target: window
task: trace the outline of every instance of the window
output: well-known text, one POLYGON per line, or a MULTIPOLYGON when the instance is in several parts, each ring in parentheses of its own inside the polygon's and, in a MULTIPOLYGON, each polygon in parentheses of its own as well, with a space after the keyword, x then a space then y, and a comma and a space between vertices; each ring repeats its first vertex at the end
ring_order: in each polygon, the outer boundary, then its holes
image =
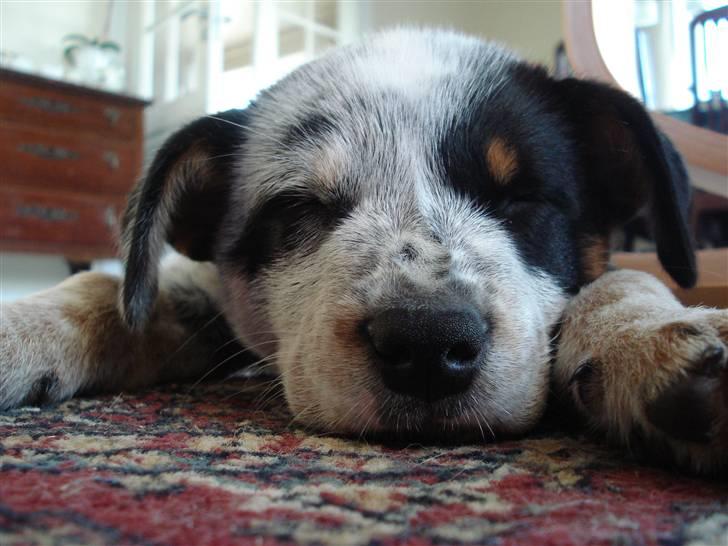
POLYGON ((232 107, 243 107, 259 92, 298 66, 314 58, 332 47, 355 38, 358 3, 335 0, 310 0, 242 2, 238 0, 213 0, 209 2, 173 0, 143 4, 142 8, 143 30, 142 63, 144 73, 140 79, 142 94, 154 98, 156 104, 180 101, 187 95, 203 93, 206 112, 217 111, 232 107))

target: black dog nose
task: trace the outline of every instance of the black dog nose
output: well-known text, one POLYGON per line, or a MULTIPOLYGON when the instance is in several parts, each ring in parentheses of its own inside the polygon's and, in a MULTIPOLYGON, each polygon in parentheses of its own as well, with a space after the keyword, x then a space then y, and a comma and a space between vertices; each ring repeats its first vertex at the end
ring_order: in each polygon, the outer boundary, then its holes
POLYGON ((374 350, 385 385, 393 391, 414 396, 429 401, 434 401, 466 390, 472 382, 476 374, 480 355, 485 349, 488 336, 487 324, 474 309, 419 309, 391 308, 377 314, 365 326, 365 334, 374 350))

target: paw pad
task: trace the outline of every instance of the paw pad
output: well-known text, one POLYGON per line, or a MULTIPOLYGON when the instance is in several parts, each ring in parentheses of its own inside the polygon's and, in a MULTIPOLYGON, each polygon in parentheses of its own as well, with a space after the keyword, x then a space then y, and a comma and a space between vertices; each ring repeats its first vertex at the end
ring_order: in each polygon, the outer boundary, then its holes
POLYGON ((653 425, 675 439, 706 444, 711 441, 711 434, 721 409, 716 403, 716 395, 721 389, 721 376, 728 367, 728 352, 723 344, 719 343, 708 346, 690 363, 689 373, 682 376, 666 389, 653 401, 646 406, 646 416, 653 425))

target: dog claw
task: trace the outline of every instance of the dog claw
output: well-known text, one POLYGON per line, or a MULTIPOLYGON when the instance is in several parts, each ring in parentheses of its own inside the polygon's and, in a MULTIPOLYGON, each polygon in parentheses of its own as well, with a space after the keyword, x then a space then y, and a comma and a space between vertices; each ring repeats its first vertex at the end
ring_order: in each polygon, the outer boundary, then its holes
POLYGON ((42 406, 50 404, 56 400, 52 394, 58 382, 58 380, 55 374, 49 373, 44 375, 33 383, 25 397, 21 403, 21 405, 37 406, 42 406))
POLYGON ((593 375, 594 371, 594 364, 590 359, 581 363, 573 374, 567 385, 572 386, 576 383, 579 383, 590 380, 593 375))
POLYGON ((568 384, 571 389, 575 389, 575 395, 577 399, 585 408, 589 408, 591 412, 599 411, 602 402, 603 396, 601 381, 600 363, 594 359, 589 359, 581 363, 571 378, 568 384))
POLYGON ((728 364, 728 355, 725 349, 722 345, 713 345, 705 350, 699 358, 697 366, 693 368, 693 373, 710 377, 716 377, 722 373, 726 368, 728 364))

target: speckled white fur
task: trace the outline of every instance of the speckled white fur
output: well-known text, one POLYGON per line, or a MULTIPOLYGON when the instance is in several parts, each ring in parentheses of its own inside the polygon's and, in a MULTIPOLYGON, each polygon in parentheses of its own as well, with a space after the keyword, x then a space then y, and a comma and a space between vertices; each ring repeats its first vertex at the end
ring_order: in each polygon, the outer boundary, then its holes
POLYGON ((456 34, 397 30, 359 47, 337 51, 299 70, 259 98, 249 121, 250 138, 240 168, 240 180, 231 214, 223 226, 231 235, 240 228, 238 220, 265 198, 295 186, 326 193, 333 190, 353 198, 359 205, 315 253, 291 258, 250 283, 232 268, 222 270, 222 278, 230 297, 225 311, 240 338, 265 356, 275 353, 289 404, 301 421, 328 429, 357 431, 378 428, 377 407, 385 404, 382 385, 363 348, 339 342, 335 324, 346 319, 352 327, 375 308, 395 299, 403 284, 422 296, 435 294, 456 280, 482 313, 492 315, 496 328, 492 337, 490 355, 458 418, 458 422, 510 432, 523 431, 540 417, 547 391, 549 336, 566 300, 554 279, 524 264, 507 229, 471 202, 456 194, 432 159, 441 135, 466 112, 465 106, 474 96, 485 97, 507 83, 505 69, 514 59, 499 47, 456 34), (322 111, 347 130, 334 133, 322 143, 290 149, 282 146, 288 126, 322 111), (420 258, 407 263, 397 256, 405 242, 416 248, 420 258), (446 276, 433 274, 446 266, 446 276), (378 124, 378 118, 386 119, 386 128, 378 124))

